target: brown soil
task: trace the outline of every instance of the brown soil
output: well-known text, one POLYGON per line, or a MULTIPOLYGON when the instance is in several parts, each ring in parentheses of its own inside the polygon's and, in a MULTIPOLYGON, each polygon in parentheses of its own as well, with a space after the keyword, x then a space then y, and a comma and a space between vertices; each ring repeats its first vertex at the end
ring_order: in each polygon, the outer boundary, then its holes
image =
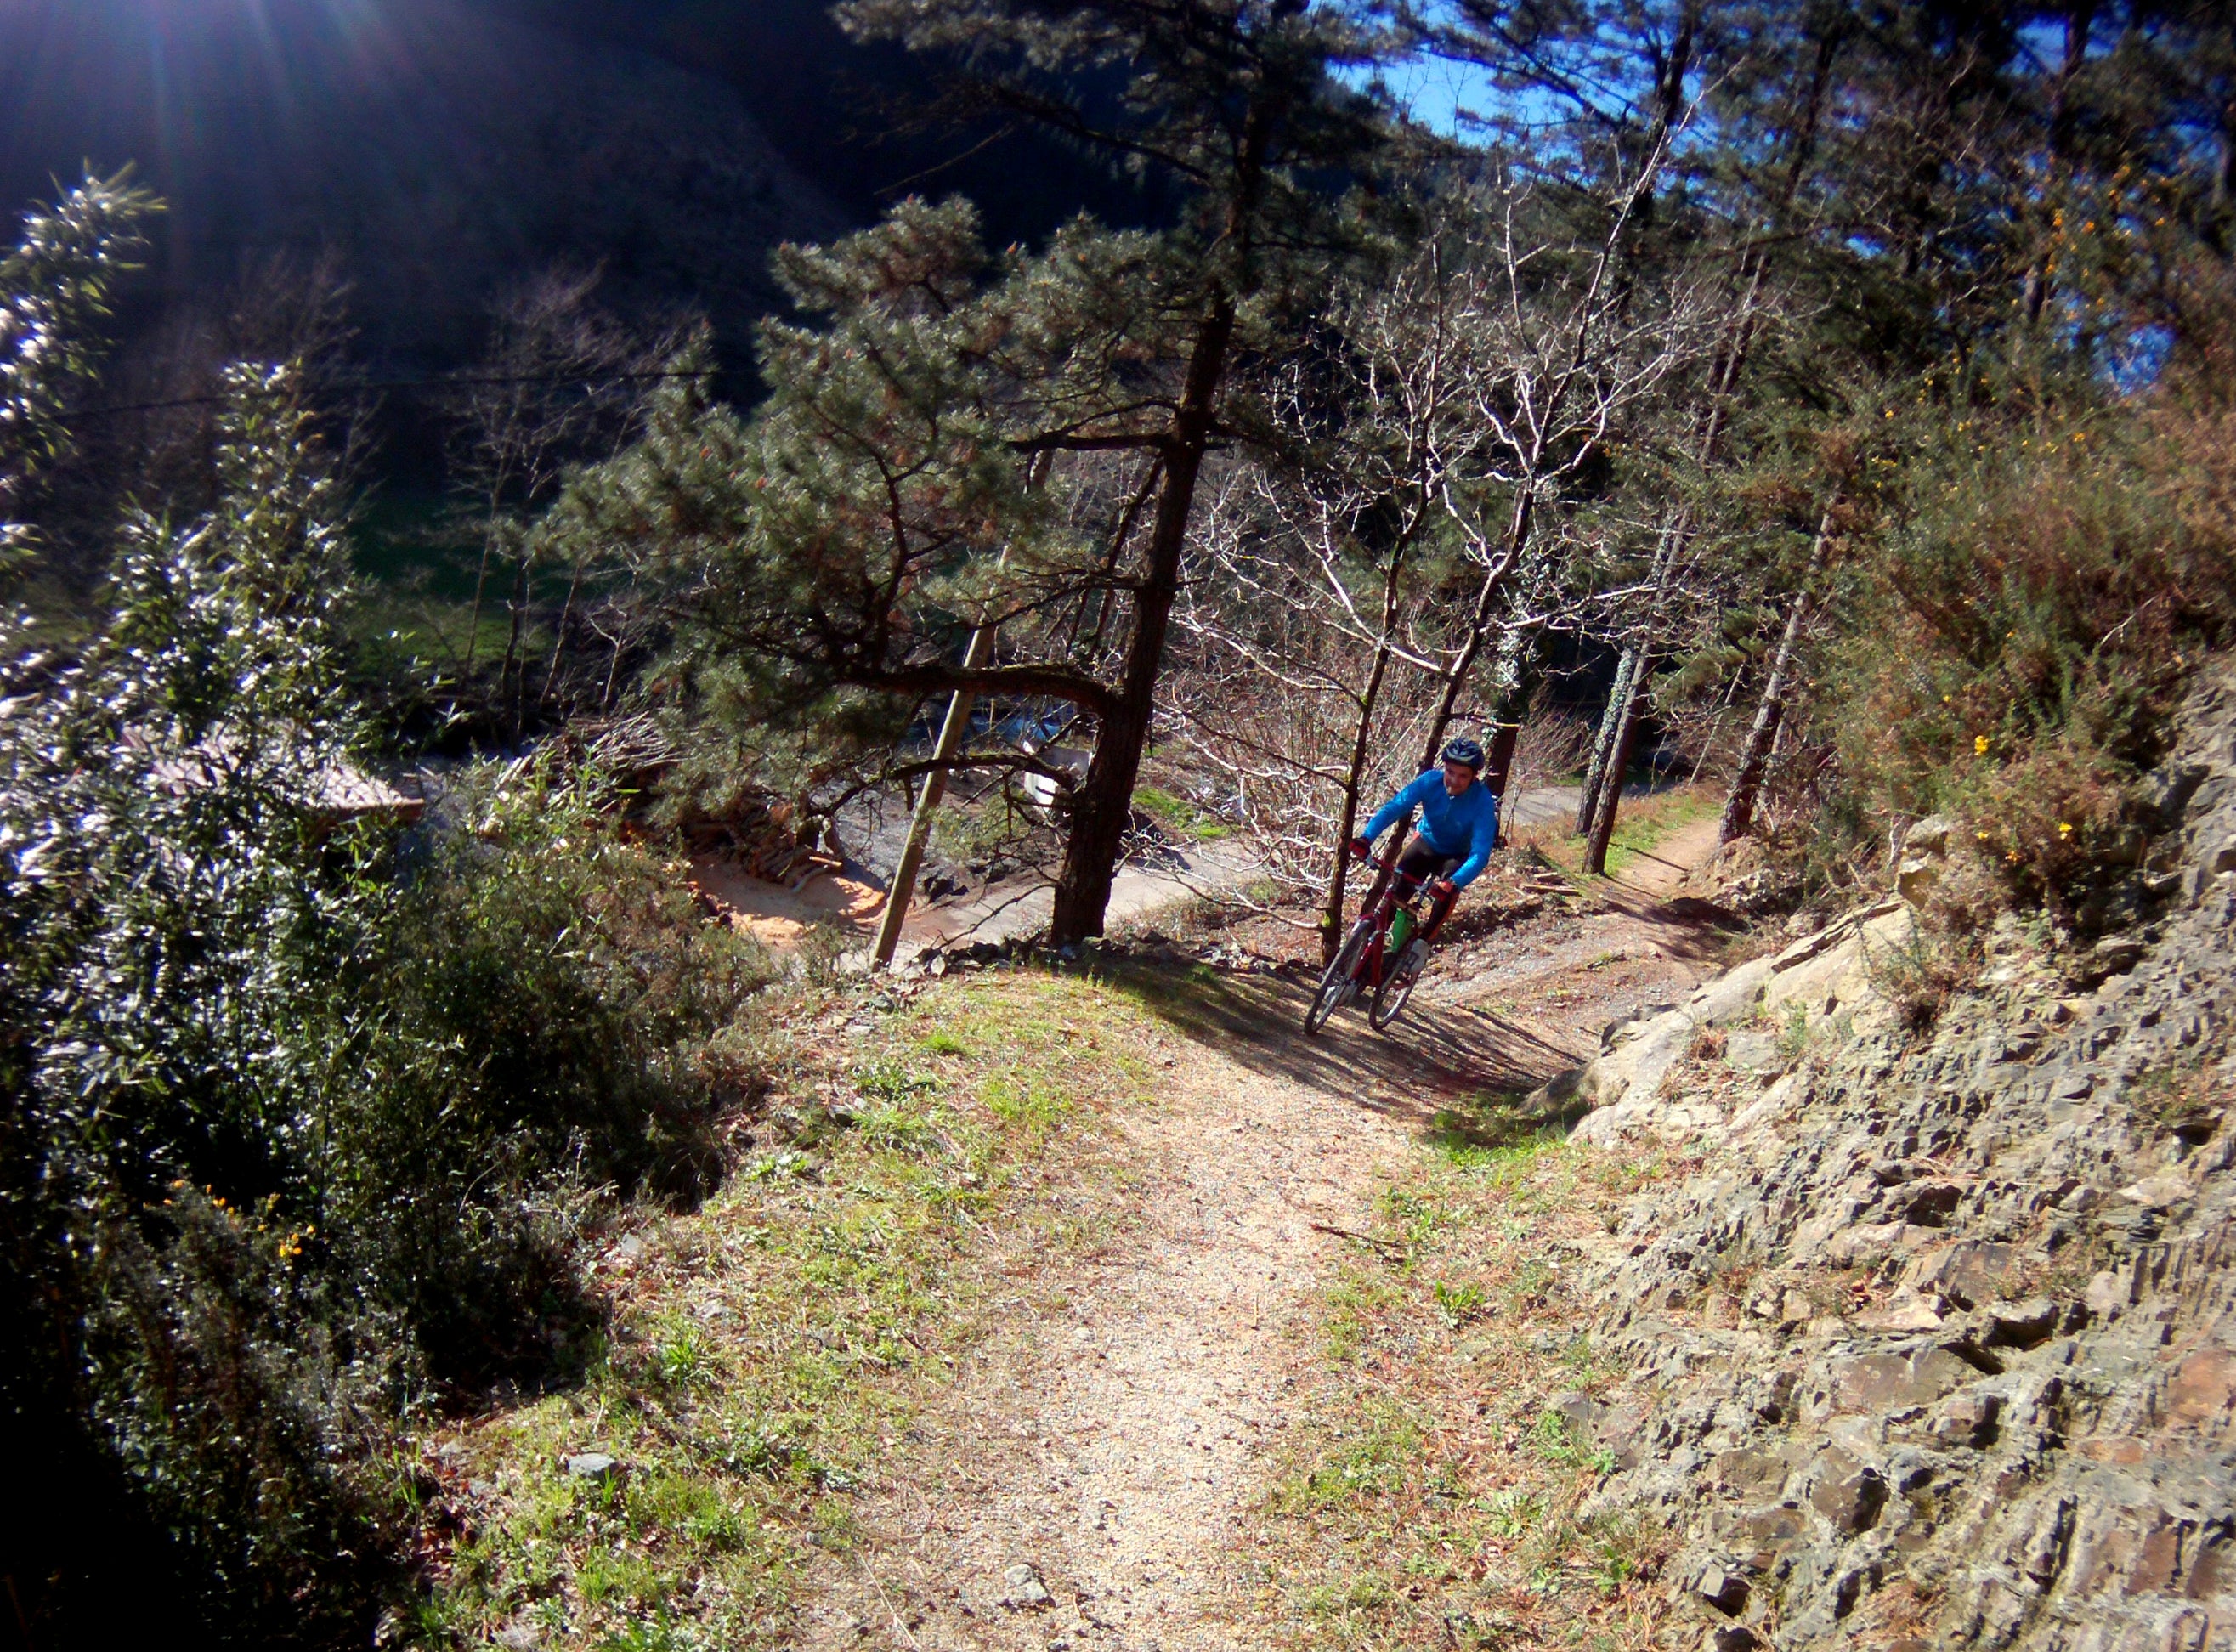
POLYGON ((705 852, 693 857, 691 881, 699 892, 736 927, 779 951, 792 949, 812 928, 838 924, 863 935, 872 931, 884 901, 883 892, 871 885, 827 872, 819 872, 795 888, 747 875, 730 856, 705 852))

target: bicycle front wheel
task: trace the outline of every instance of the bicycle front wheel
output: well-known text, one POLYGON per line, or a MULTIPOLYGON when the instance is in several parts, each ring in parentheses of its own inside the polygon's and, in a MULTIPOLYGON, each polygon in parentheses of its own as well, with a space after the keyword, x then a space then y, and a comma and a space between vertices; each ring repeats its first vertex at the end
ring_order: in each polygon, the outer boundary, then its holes
POLYGON ((1378 1031, 1386 1030, 1403 1013, 1425 963, 1425 951, 1417 940, 1409 944, 1394 967, 1376 987, 1369 1009, 1369 1023, 1378 1031))
POLYGON ((1351 978, 1367 944, 1369 927, 1364 918, 1356 924, 1342 948, 1324 971, 1304 1018, 1304 1029, 1308 1035, 1316 1034, 1347 998, 1352 985, 1351 978))

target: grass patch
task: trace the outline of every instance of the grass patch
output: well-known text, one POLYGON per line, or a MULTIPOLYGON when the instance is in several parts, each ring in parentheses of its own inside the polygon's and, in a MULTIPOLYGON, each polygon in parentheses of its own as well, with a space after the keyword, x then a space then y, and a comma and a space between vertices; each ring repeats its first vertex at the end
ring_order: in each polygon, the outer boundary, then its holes
MULTIPOLYGON (((1642 856, 1651 856, 1668 838, 1720 808, 1720 800, 1691 785, 1637 798, 1625 797, 1609 844, 1606 871, 1610 877, 1620 875, 1642 856)), ((1516 841, 1524 843, 1565 874, 1580 875, 1586 840, 1557 826, 1530 828, 1517 833, 1516 841)))
POLYGON ((1619 875, 1641 856, 1647 856, 1674 834, 1715 810, 1714 800, 1687 787, 1627 803, 1619 814, 1616 828, 1610 839, 1607 865, 1609 876, 1619 875))
POLYGON ((1621 1162, 1568 1145, 1556 1131, 1519 1115, 1517 1098, 1486 1096, 1444 1117, 1383 1190, 1377 1217, 1388 1249, 1358 1248, 1320 1298, 1318 1368, 1299 1390, 1299 1411, 1311 1420, 1292 1433, 1252 1536, 1267 1571, 1257 1597, 1269 1643, 1319 1647, 1582 1645, 1645 1649, 1672 1610, 1658 1574, 1673 1545, 1661 1527, 1624 1517, 1580 1517, 1583 1499, 1616 1461, 1608 1444, 1582 1432, 1549 1402, 1566 1392, 1597 1392, 1619 1376, 1583 1333, 1594 1309, 1571 1287, 1576 1254, 1641 1183, 1666 1173, 1657 1159, 1621 1162))
POLYGON ((1154 787, 1137 787, 1132 801, 1173 835, 1196 841, 1215 841, 1231 836, 1231 827, 1191 802, 1154 787))
POLYGON ((430 1444, 450 1500, 440 1583, 415 1628, 424 1646, 480 1644, 516 1626, 556 1647, 759 1647, 799 1644, 801 1607, 865 1542, 865 1509, 917 1471, 914 1441, 950 1399, 958 1372, 1018 1317, 1015 1277, 1102 1244, 1125 1169, 1108 1149, 1108 1122, 1143 1099, 1156 1031, 1144 1012, 1088 982, 1051 975, 1003 972, 931 984, 866 1034, 823 1035, 811 1001, 777 1035, 797 1042, 759 1143, 714 1199, 606 1251, 611 1318, 577 1387, 490 1410, 430 1444), (615 1458, 611 1473, 585 1477, 582 1454, 615 1458))

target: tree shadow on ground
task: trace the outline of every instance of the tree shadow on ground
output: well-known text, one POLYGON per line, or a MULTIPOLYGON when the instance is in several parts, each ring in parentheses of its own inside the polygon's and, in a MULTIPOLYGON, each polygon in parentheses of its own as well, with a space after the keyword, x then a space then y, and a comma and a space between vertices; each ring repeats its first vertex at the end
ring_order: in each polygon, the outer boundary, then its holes
POLYGON ((1274 976, 1225 973, 1205 965, 1124 958, 1107 959, 1096 971, 1187 1038, 1214 1048, 1247 1070, 1342 1097, 1427 1133, 1447 1114, 1477 1109, 1487 1093, 1514 1098, 1575 1065, 1572 1054, 1529 1030, 1482 1009, 1417 1003, 1387 1035, 1374 1033, 1359 1008, 1341 1010, 1318 1036, 1302 1030, 1310 987, 1274 976))
POLYGON ((1487 1095, 1463 1100, 1438 1111, 1430 1122, 1426 1138, 1434 1145, 1450 1149, 1514 1148, 1552 1139, 1563 1139, 1592 1108, 1571 1089, 1566 1095, 1533 1104, 1533 1097, 1516 1095, 1487 1095))

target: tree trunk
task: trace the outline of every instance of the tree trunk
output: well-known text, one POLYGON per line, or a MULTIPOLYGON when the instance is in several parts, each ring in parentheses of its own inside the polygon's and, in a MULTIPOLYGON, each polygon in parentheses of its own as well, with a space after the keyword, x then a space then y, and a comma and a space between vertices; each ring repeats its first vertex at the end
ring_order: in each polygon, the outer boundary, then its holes
MULTIPOLYGON (((1619 668, 1619 692, 1610 697, 1609 715, 1612 720, 1619 706, 1627 722, 1611 720, 1601 729, 1608 748, 1599 761, 1595 788, 1588 785, 1580 812, 1579 833, 1589 832, 1593 843, 1603 844, 1611 836, 1653 663, 1661 616, 1690 533, 1691 506, 1682 503, 1665 528, 1654 558, 1651 596, 1638 639, 1625 652, 1628 675, 1619 668)), ((1710 410, 1699 449, 1703 469, 1712 461, 1727 406, 1720 402, 1710 410)), ((1588 867, 1596 873, 1605 857, 1603 846, 1595 852, 1588 847, 1588 867)))
MULTIPOLYGON (((1492 709, 1492 736, 1487 750, 1483 781, 1494 796, 1504 801, 1509 790, 1521 725, 1537 680, 1537 633, 1510 631, 1502 644, 1497 697, 1492 709)), ((1501 807, 1498 838, 1503 842, 1509 821, 1509 810, 1501 807)))
POLYGON ((1470 618, 1467 640, 1461 653, 1444 674, 1444 689, 1436 714, 1430 722, 1419 767, 1424 771, 1437 767, 1446 733, 1469 678, 1482 652, 1495 606, 1512 570, 1527 545, 1534 523, 1534 496, 1526 490, 1516 499, 1505 546, 1487 567, 1470 618))
POLYGON ((1589 834, 1599 813, 1600 794, 1623 713, 1629 700, 1631 682, 1640 655, 1634 646, 1625 649, 1619 657, 1618 668, 1583 779, 1575 823, 1575 833, 1580 838, 1589 834))
POLYGON ((1195 343, 1166 457, 1166 471, 1121 681, 1113 703, 1105 714, 1088 772, 1074 795, 1070 828, 1055 895, 1050 944, 1062 947, 1102 932, 1111 886, 1131 815, 1131 800, 1148 736, 1196 484, 1234 333, 1234 301, 1220 294, 1195 343))
POLYGON ((578 556, 573 564, 569 589, 556 627, 553 649, 548 667, 545 683, 540 688, 537 704, 540 714, 549 704, 553 685, 557 681, 568 632, 582 577, 585 559, 578 556))
POLYGON ((1502 718, 1496 725, 1491 743, 1487 749, 1487 760, 1483 781, 1494 796, 1503 798, 1508 789, 1514 758, 1518 743, 1519 721, 1502 718))
POLYGON ((1414 528, 1409 526, 1392 548, 1385 576, 1381 616, 1375 654, 1369 675, 1358 697, 1358 714, 1352 747, 1342 788, 1338 828, 1320 922, 1322 964, 1332 962, 1340 944, 1348 867, 1348 843, 1357 834, 1362 787, 1375 715, 1392 654, 1391 642, 1399 609, 1404 568, 1414 536, 1414 528))
POLYGON ((1832 513, 1828 507, 1822 518, 1774 655, 1758 711, 1728 798, 1720 829, 1720 847, 1750 833, 1760 790, 1786 712, 1792 659, 1812 605, 1814 587, 1825 561, 1832 532, 1832 513))
POLYGON ((531 593, 529 550, 523 545, 516 590, 510 605, 510 627, 507 648, 501 668, 498 688, 500 705, 508 691, 508 685, 512 683, 512 738, 518 740, 524 720, 524 690, 525 662, 520 659, 524 622, 531 593), (520 666, 518 684, 513 684, 516 663, 520 666))
POLYGON ((628 629, 628 615, 635 611, 638 575, 632 569, 628 595, 616 620, 612 652, 600 702, 602 713, 612 709, 618 678, 618 669, 628 629))
POLYGON ((1353 744, 1342 787, 1338 833, 1319 923, 1323 964, 1332 961, 1340 944, 1349 857, 1348 845, 1358 831, 1362 786, 1375 710, 1390 659, 1386 625, 1384 642, 1378 647, 1367 682, 1359 697, 1359 709, 1353 744))
MULTIPOLYGON (((966 689, 952 694, 933 754, 937 766, 926 776, 914 803, 911 826, 887 892, 886 904, 873 950, 873 965, 880 970, 891 964, 914 892, 917 879, 950 773, 946 767, 958 755, 965 740, 977 696, 966 689)), ((981 669, 992 657, 996 628, 989 622, 975 629, 963 661, 966 669, 981 669)))
POLYGON ((1651 671, 1651 659, 1641 649, 1629 691, 1624 701, 1601 787, 1600 800, 1584 860, 1584 870, 1590 874, 1604 876, 1607 856, 1618 813, 1624 778, 1629 766, 1647 695, 1647 690, 1651 671))
POLYGON ((477 648, 479 620, 481 616, 492 548, 491 540, 494 530, 485 527, 470 606, 461 677, 461 684, 470 677, 477 648))

